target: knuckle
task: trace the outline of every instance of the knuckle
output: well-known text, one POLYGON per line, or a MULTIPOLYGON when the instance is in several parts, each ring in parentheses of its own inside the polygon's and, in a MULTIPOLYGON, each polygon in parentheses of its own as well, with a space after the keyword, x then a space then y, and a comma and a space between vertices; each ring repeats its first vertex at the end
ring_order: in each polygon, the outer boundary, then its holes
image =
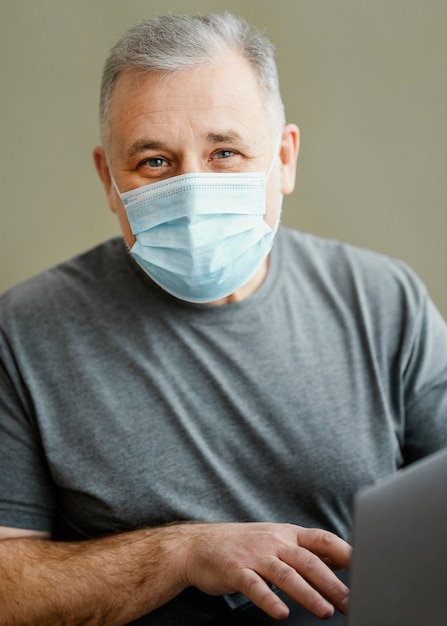
POLYGON ((239 558, 235 555, 231 553, 226 555, 225 555, 222 560, 223 565, 223 569, 228 572, 230 572, 237 571, 240 567, 240 562, 239 558))
POLYGON ((336 555, 340 555, 341 546, 340 545, 341 540, 334 534, 328 531, 321 531, 319 538, 319 543, 320 547, 319 552, 322 557, 330 558, 336 555))
POLYGON ((301 541, 301 545, 312 545, 321 553, 330 552, 335 548, 339 538, 332 532, 322 529, 311 528, 305 533, 301 532, 304 541, 301 541))
POLYGON ((324 530, 320 530, 319 539, 320 542, 324 545, 333 545, 336 539, 336 536, 332 533, 328 531, 324 530))
POLYGON ((348 588, 338 579, 336 577, 330 582, 328 586, 327 597, 337 600, 341 601, 346 598, 348 592, 348 588))
POLYGON ((263 583, 261 579, 253 572, 249 570, 241 570, 239 578, 239 583, 240 591, 248 597, 252 597, 255 593, 257 596, 259 588, 263 583))
POLYGON ((331 581, 328 585, 327 594, 330 598, 335 598, 341 595, 341 584, 336 579, 335 581, 331 581))
POLYGON ((292 567, 281 565, 283 566, 277 567, 273 573, 271 582, 273 582, 277 587, 282 588, 287 587, 292 580, 296 577, 296 572, 292 567))
POLYGON ((318 569, 320 565, 319 559, 312 553, 306 552, 300 560, 300 568, 303 573, 307 575, 311 575, 314 571, 318 569))

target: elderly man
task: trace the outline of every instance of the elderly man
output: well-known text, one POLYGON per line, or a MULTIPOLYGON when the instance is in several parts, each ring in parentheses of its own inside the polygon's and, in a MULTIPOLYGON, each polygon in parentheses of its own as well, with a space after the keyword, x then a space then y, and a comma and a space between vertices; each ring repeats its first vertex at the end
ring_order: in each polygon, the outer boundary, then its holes
POLYGON ((299 142, 298 127, 285 123, 271 44, 261 34, 230 14, 204 17, 165 16, 142 22, 128 31, 112 50, 105 67, 101 95, 101 145, 93 155, 111 210, 116 213, 124 234, 11 290, 1 299, 0 372, 0 624, 129 624, 211 624, 237 605, 242 593, 275 619, 285 618, 288 610, 269 582, 321 618, 347 609, 348 591, 332 570, 348 568, 351 500, 356 490, 447 444, 447 329, 419 281, 404 264, 364 251, 279 227, 282 195, 293 191, 299 142))

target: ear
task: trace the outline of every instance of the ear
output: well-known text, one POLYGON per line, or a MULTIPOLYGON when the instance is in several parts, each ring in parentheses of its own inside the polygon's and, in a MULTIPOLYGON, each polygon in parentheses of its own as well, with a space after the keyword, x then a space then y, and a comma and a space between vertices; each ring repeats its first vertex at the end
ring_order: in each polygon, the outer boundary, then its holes
POLYGON ((104 186, 109 206, 112 212, 117 213, 116 200, 116 192, 112 181, 110 172, 104 149, 98 145, 93 152, 93 157, 96 169, 97 172, 104 186))
POLYGON ((287 124, 283 129, 279 155, 281 162, 281 193, 285 195, 290 194, 293 190, 295 185, 296 167, 298 157, 300 140, 300 135, 298 127, 293 124, 287 124))

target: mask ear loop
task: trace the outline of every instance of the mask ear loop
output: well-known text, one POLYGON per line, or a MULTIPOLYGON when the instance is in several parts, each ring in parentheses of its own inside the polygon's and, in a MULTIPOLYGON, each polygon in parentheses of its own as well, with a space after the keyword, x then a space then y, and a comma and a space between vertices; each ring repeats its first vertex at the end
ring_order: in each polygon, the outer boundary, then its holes
MULTIPOLYGON (((279 158, 279 148, 281 144, 282 136, 282 130, 279 137, 279 138, 275 145, 274 155, 269 167, 265 175, 265 181, 266 183, 272 171, 277 158, 279 158)), ((277 231, 279 227, 281 216, 283 199, 283 195, 280 191, 280 200, 277 212, 276 222, 272 230, 273 236, 275 236, 277 231)))
POLYGON ((279 148, 281 144, 282 136, 282 131, 281 133, 278 140, 275 144, 274 155, 267 171, 265 174, 265 180, 267 181, 273 169, 273 167, 277 158, 279 158, 279 148))
POLYGON ((121 198, 121 194, 118 188, 114 178, 112 174, 110 172, 111 181, 114 188, 114 189, 120 198, 121 198))
POLYGON ((106 160, 112 184, 116 192, 121 199, 121 194, 119 190, 113 175, 112 172, 110 164, 108 159, 106 156, 106 160))

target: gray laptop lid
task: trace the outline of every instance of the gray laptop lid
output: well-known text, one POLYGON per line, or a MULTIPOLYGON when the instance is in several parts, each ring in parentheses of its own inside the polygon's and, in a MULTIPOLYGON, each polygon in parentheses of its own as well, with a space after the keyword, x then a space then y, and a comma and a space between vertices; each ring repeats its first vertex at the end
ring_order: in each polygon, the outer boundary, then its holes
POLYGON ((447 626, 447 448, 412 465, 377 485, 361 491, 356 497, 354 506, 353 557, 351 572, 351 596, 348 622, 350 626, 447 626))

